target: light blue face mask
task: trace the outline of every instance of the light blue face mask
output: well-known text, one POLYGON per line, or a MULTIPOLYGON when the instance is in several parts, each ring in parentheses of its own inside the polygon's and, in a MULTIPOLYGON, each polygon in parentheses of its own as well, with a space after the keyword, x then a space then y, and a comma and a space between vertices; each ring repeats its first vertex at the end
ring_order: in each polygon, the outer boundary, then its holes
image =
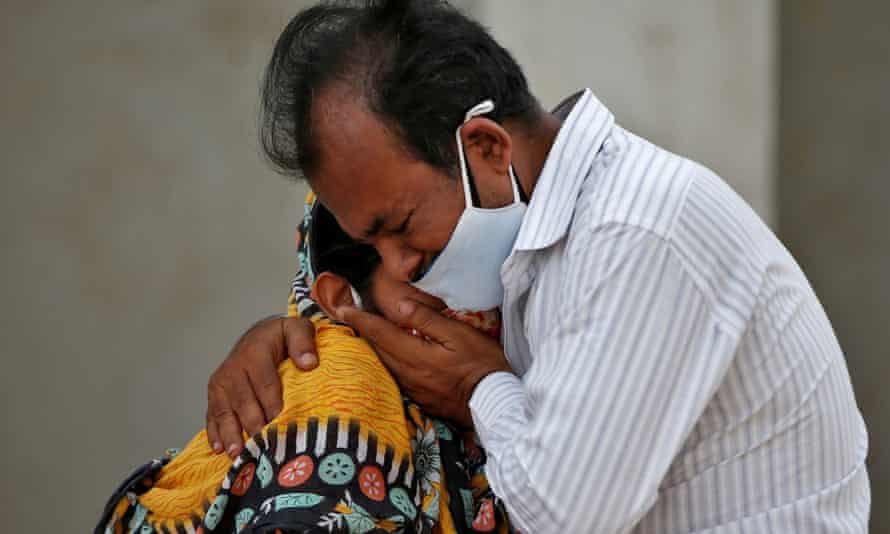
POLYGON ((468 169, 460 132, 464 124, 474 117, 489 113, 495 108, 492 100, 486 100, 468 111, 462 124, 457 128, 456 136, 465 201, 465 208, 447 244, 421 279, 413 284, 416 288, 443 300, 450 309, 457 311, 483 311, 501 306, 503 298, 503 287, 500 273, 501 267, 511 252, 527 207, 522 201, 512 164, 509 168, 509 176, 514 196, 513 203, 500 208, 484 209, 473 205, 468 169))
POLYGON ((353 302, 353 304, 356 308, 360 310, 364 310, 363 302, 357 290, 350 284, 349 288, 353 302))

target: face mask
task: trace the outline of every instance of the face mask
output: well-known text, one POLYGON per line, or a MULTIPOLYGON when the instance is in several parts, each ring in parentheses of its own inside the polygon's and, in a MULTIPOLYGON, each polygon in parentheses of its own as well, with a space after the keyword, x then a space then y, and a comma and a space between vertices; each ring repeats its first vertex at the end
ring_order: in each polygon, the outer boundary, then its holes
POLYGON ((527 206, 521 202, 517 183, 512 166, 508 168, 514 199, 511 205, 494 209, 484 209, 473 205, 468 169, 460 132, 463 125, 474 117, 490 113, 494 108, 493 101, 487 100, 469 110, 462 125, 456 131, 456 136, 465 200, 465 208, 446 246, 420 280, 413 284, 416 288, 442 299, 451 310, 488 310, 502 305, 503 289, 500 274, 501 267, 511 252, 527 206))
POLYGON ((353 302, 354 307, 360 310, 364 310, 362 299, 356 289, 350 284, 349 288, 353 302))

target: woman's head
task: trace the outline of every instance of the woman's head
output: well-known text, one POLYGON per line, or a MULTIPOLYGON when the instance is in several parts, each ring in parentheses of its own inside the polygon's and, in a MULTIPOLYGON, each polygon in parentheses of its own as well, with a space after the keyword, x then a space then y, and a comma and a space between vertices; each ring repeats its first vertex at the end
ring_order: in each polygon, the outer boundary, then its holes
POLYGON ((342 231, 333 216, 316 202, 312 210, 310 233, 312 268, 316 274, 312 289, 311 296, 327 315, 332 316, 336 307, 354 304, 350 285, 359 294, 364 308, 392 320, 396 317, 396 304, 404 299, 412 299, 437 310, 445 310, 445 305, 441 300, 418 290, 410 284, 396 279, 380 268, 380 258, 373 246, 357 242, 342 231))
POLYGON ((345 305, 357 305, 349 286, 355 287, 361 300, 362 307, 367 311, 379 314, 394 322, 399 316, 396 310, 398 303, 406 299, 414 300, 439 311, 445 311, 446 306, 441 300, 418 290, 408 283, 397 280, 378 266, 373 271, 361 291, 344 276, 337 273, 337 269, 324 271, 318 275, 312 289, 312 297, 325 313, 332 317, 336 308, 345 305))

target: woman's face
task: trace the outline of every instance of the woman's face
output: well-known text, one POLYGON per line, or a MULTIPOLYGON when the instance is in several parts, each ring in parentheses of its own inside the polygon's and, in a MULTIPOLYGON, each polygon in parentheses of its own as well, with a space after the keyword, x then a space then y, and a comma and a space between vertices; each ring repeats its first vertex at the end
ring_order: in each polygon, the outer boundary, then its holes
POLYGON ((374 271, 371 277, 368 293, 370 297, 370 310, 380 314, 392 322, 397 323, 400 316, 397 311, 398 303, 406 299, 414 300, 439 312, 445 310, 446 306, 442 300, 421 291, 410 284, 397 279, 386 270, 378 267, 374 271))

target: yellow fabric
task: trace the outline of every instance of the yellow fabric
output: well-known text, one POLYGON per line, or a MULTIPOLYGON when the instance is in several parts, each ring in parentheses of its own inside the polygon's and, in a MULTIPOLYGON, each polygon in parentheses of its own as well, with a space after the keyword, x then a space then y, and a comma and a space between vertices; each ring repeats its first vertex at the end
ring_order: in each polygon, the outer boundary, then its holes
MULTIPOLYGON (((273 427, 285 429, 292 421, 303 427, 311 416, 322 420, 334 415, 359 421, 363 437, 374 432, 380 442, 393 446, 396 460, 411 455, 411 436, 398 387, 371 347, 348 327, 335 325, 327 321, 317 321, 316 326, 316 344, 320 362, 318 368, 310 372, 299 371, 289 359, 280 364, 278 371, 284 390, 284 409, 264 430, 273 427)), ((196 435, 180 453, 166 466, 152 489, 138 498, 151 513, 151 520, 171 527, 177 520, 184 521, 195 516, 202 516, 205 502, 212 500, 231 465, 231 460, 224 454, 214 454, 208 443, 205 430, 196 435)))
MULTIPOLYGON (((452 488, 453 496, 446 490, 445 465, 439 453, 440 435, 437 425, 447 426, 423 416, 417 406, 403 399, 396 384, 371 347, 348 327, 332 323, 312 300, 310 289, 314 279, 308 258, 307 235, 314 196, 311 192, 307 198, 306 220, 297 231, 296 240, 300 270, 294 280, 288 301, 288 317, 304 316, 312 320, 316 328, 316 345, 320 361, 319 367, 308 373, 300 372, 288 359, 279 366, 278 372, 283 388, 283 411, 263 429, 261 438, 247 443, 251 451, 265 447, 271 436, 277 441, 296 425, 302 433, 310 420, 348 421, 352 433, 357 423, 360 441, 368 443, 370 434, 375 435, 377 446, 392 452, 394 465, 415 465, 415 459, 427 468, 414 473, 424 520, 434 519, 433 533, 457 534, 457 524, 472 521, 468 515, 481 504, 491 507, 492 499, 483 476, 474 477, 472 483, 457 481, 452 488), (469 493, 476 501, 474 509, 466 508, 460 518, 452 517, 448 501, 458 494, 465 507, 469 493)), ((131 526, 143 521, 158 531, 204 533, 200 526, 212 500, 216 510, 228 502, 229 477, 246 473, 245 469, 236 470, 227 454, 213 454, 204 431, 200 431, 179 453, 147 466, 150 470, 148 477, 138 484, 138 490, 120 498, 107 523, 109 531, 116 533, 131 529, 122 523, 126 517, 131 526)), ((499 334, 499 314, 495 311, 474 314, 454 314, 456 318, 494 336, 499 334)), ((367 513, 355 505, 347 492, 333 510, 348 515, 367 513)), ((394 532, 399 526, 392 520, 401 516, 373 517, 376 528, 394 532)), ((454 435, 446 428, 448 447, 458 447, 459 441, 452 441, 454 435)), ((463 464, 457 462, 455 475, 462 477, 463 464)), ((507 524, 501 524, 498 533, 507 533, 507 524)))

